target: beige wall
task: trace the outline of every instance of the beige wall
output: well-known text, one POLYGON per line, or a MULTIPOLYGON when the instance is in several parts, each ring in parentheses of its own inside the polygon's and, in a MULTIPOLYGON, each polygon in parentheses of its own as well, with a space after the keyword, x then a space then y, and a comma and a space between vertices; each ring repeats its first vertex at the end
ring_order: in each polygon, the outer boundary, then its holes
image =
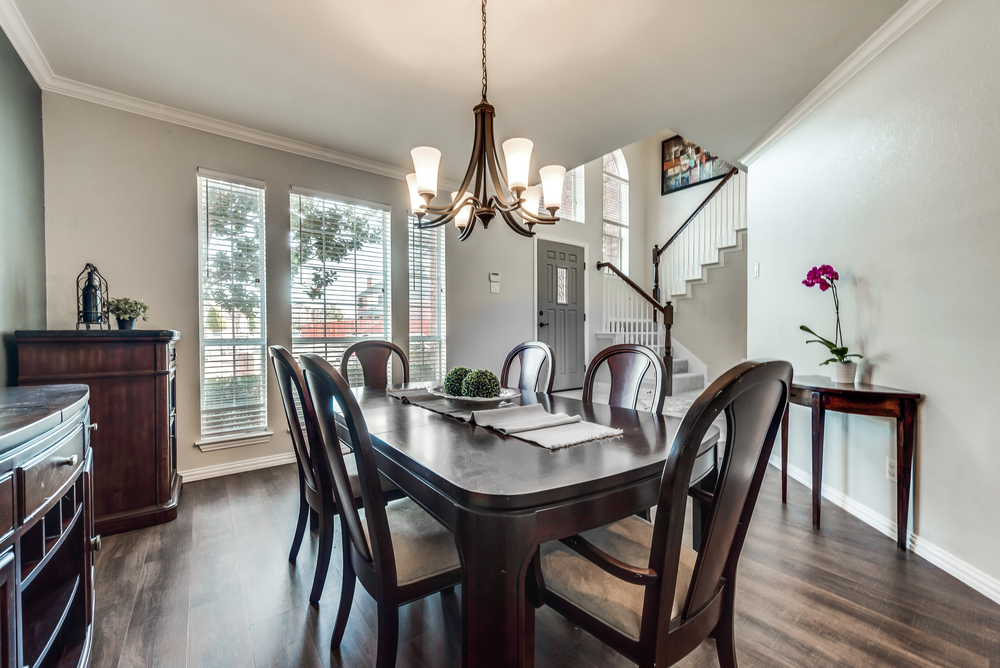
MULTIPOLYGON (((952 0, 937 7, 749 167, 749 221, 753 234, 748 263, 760 262, 761 277, 749 279, 748 351, 751 357, 778 357, 792 361, 798 374, 826 373, 823 348, 806 344, 800 323, 830 335, 834 327, 831 296, 800 285, 811 266, 828 262, 841 272, 843 325, 847 344, 863 353, 874 383, 921 392, 927 396, 919 410, 919 442, 915 472, 913 530, 917 535, 994 578, 1000 578, 1000 522, 998 488, 1000 464, 995 408, 1000 401, 1000 348, 995 344, 1000 326, 1000 294, 995 287, 997 259, 1000 255, 1000 87, 998 83, 1000 4, 993 0, 952 0)), ((824 484, 887 518, 894 517, 894 486, 885 476, 885 457, 895 454, 892 420, 830 414, 827 419, 824 484)), ((809 423, 806 408, 791 408, 791 463, 809 471, 809 423)))
MULTIPOLYGON (((690 298, 676 300, 672 337, 708 366, 709 382, 747 356, 747 276, 746 233, 744 233, 743 249, 726 252, 723 266, 705 270, 707 283, 692 285, 690 298)), ((668 129, 642 140, 645 170, 648 174, 645 190, 647 218, 648 256, 653 244, 664 245, 720 182, 712 181, 661 196, 662 141, 678 134, 668 129)), ((652 285, 652 259, 646 259, 643 271, 652 285)))
POLYGON ((691 286, 691 298, 676 300, 672 336, 708 367, 707 384, 732 367, 747 358, 747 234, 743 232, 743 248, 726 252, 722 265, 705 269, 705 283, 697 283, 691 286))
POLYGON ((16 348, 13 341, 13 331, 21 329, 45 329, 45 269, 43 177, 42 112, 41 92, 5 35, 0 30, 0 340, 0 388, 16 381, 16 348))
POLYGON ((150 305, 149 322, 140 324, 142 328, 176 329, 182 332, 178 350, 178 467, 183 471, 291 451, 278 392, 269 371, 268 426, 275 434, 270 443, 203 453, 193 445, 199 438, 198 256, 196 171, 199 167, 264 180, 266 186, 267 342, 291 347, 288 190, 291 185, 391 205, 393 324, 393 340, 406 350, 408 285, 406 220, 407 194, 403 182, 190 129, 47 92, 43 95, 44 113, 48 322, 51 329, 72 328, 75 322, 74 279, 87 261, 96 264, 109 282, 111 296, 142 297, 150 305))

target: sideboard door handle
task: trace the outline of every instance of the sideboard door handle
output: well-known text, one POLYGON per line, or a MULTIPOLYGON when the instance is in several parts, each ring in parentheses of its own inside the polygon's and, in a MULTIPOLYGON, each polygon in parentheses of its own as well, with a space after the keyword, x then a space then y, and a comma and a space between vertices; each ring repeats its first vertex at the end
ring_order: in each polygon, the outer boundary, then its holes
POLYGON ((86 426, 89 431, 94 431, 98 430, 98 425, 97 423, 93 423, 86 426))
POLYGON ((97 552, 101 550, 102 545, 101 536, 97 535, 91 539, 91 543, 92 551, 97 552))
POLYGON ((75 466, 79 460, 78 455, 74 454, 74 455, 56 460, 56 466, 75 466))

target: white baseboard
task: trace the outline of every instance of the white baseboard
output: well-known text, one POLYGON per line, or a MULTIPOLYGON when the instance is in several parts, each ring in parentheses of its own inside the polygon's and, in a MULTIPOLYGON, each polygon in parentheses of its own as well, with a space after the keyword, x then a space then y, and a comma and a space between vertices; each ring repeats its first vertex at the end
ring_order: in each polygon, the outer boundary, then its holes
POLYGON ((204 467, 178 472, 182 477, 185 483, 271 467, 294 463, 296 459, 293 451, 281 454, 204 467))
MULTIPOLYGON (((912 532, 907 531, 907 540, 909 549, 934 565, 995 602, 1000 603, 1000 579, 992 576, 912 532)), ((896 521, 886 517, 837 490, 824 486, 823 497, 894 540, 896 539, 896 521)), ((787 472, 790 477, 812 490, 811 474, 789 463, 787 472)), ((769 459, 769 464, 780 470, 781 466, 780 455, 776 454, 769 459)))

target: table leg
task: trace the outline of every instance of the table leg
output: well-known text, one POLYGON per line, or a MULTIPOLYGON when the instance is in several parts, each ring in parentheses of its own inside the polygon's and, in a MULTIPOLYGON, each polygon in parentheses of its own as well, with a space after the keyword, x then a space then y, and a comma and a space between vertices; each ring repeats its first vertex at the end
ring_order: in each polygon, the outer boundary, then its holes
POLYGON ((534 609, 525 597, 525 577, 534 549, 535 524, 533 515, 509 516, 461 513, 456 530, 456 538, 463 563, 462 609, 463 623, 463 666, 474 668, 501 666, 511 668, 532 668, 534 656, 534 609))
POLYGON ((905 551, 907 548, 907 537, 912 468, 915 440, 916 418, 916 406, 914 401, 903 401, 901 415, 897 420, 897 549, 905 551))
POLYGON ((825 413, 821 393, 813 393, 812 402, 812 516, 814 528, 819 529, 820 525, 822 490, 823 455, 824 443, 825 413))
POLYGON ((787 502, 787 470, 788 448, 788 435, 789 405, 786 404, 781 423, 781 499, 783 504, 787 502))

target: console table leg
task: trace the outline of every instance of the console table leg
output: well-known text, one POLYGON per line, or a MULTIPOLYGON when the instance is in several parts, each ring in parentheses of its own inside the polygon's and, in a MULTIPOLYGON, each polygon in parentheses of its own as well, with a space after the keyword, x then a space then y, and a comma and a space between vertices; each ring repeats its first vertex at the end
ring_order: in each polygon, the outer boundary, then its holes
POLYGON ((788 447, 788 435, 789 405, 786 405, 783 415, 781 425, 781 499, 783 504, 787 502, 787 469, 788 447))
POLYGON ((915 402, 909 401, 903 401, 901 415, 897 420, 897 548, 904 551, 907 549, 907 537, 911 480, 915 437, 916 417, 916 409, 915 402))
POLYGON ((822 489, 822 480, 825 416, 825 410, 822 400, 822 396, 818 393, 814 393, 812 400, 812 515, 814 529, 820 529, 820 524, 822 489))

